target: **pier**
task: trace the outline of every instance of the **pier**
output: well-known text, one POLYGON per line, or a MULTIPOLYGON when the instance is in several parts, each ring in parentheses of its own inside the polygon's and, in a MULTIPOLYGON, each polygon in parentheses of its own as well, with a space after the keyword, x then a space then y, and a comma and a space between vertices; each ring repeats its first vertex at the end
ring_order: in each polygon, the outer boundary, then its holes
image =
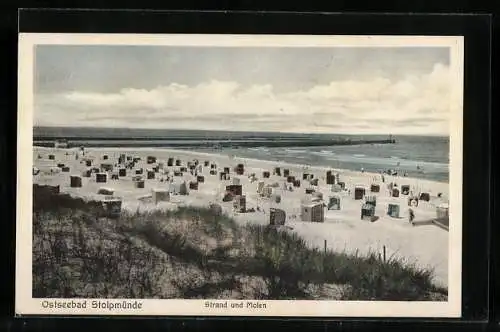
MULTIPOLYGON (((246 140, 236 139, 238 140, 201 140, 200 138, 179 140, 167 138, 162 140, 141 138, 113 139, 84 138, 80 137, 76 138, 66 138, 68 148, 81 147, 149 147, 184 148, 235 148, 240 147, 244 148, 257 147, 308 147, 325 146, 358 145, 381 144, 394 144, 397 142, 393 139, 375 140, 355 140, 343 139, 339 140, 323 139, 278 139, 246 140)), ((54 140, 47 139, 47 137, 34 137, 33 145, 43 147, 54 147, 54 140)))

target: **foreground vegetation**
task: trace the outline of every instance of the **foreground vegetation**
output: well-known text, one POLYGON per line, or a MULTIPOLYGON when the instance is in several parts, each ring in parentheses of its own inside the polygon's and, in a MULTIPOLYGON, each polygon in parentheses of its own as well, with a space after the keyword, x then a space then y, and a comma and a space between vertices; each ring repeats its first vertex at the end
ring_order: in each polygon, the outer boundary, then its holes
POLYGON ((383 263, 376 253, 365 256, 347 254, 308 248, 305 242, 294 233, 265 226, 251 225, 239 226, 229 217, 204 208, 183 207, 173 211, 123 213, 119 219, 100 218, 97 213, 98 205, 64 195, 35 195, 33 218, 33 297, 165 298, 294 299, 377 300, 447 300, 447 290, 437 288, 431 283, 432 271, 419 268, 395 257, 383 263))

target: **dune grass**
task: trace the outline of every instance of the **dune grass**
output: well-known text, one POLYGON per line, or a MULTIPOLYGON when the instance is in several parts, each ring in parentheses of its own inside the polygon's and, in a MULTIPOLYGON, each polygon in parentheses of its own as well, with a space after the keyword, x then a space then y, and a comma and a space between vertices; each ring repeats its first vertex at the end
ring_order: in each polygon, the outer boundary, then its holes
POLYGON ((118 219, 101 218, 97 212, 98 204, 64 195, 55 195, 38 200, 35 193, 33 220, 33 297, 163 298, 305 299, 358 300, 447 300, 447 291, 432 285, 432 271, 420 268, 397 257, 382 262, 377 253, 362 256, 310 248, 296 233, 265 226, 253 225, 239 226, 228 215, 220 215, 209 208, 181 207, 173 211, 123 212, 118 219))

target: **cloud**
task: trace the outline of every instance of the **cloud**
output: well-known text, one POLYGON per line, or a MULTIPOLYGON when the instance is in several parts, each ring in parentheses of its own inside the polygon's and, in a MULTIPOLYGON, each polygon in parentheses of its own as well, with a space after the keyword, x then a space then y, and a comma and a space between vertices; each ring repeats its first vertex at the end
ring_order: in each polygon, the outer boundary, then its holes
POLYGON ((278 92, 269 84, 249 86, 230 81, 210 81, 191 86, 175 83, 150 89, 127 88, 115 93, 71 92, 36 94, 35 99, 35 125, 128 127, 263 131, 291 131, 314 132, 399 134, 448 134, 450 83, 449 67, 437 63, 429 73, 419 75, 413 74, 397 80, 382 78, 359 80, 340 80, 298 91, 278 92))

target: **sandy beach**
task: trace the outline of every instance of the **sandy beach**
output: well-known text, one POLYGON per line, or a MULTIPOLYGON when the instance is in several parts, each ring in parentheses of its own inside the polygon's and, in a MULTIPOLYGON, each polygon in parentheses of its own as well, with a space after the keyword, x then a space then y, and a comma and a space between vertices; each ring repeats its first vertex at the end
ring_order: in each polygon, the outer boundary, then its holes
POLYGON ((63 149, 34 147, 33 152, 34 167, 41 171, 32 177, 35 184, 60 185, 60 191, 82 197, 97 197, 98 188, 108 188, 114 191, 113 195, 122 198, 122 208, 127 210, 174 209, 180 205, 207 206, 212 203, 217 203, 239 223, 269 224, 269 208, 279 208, 286 212, 286 226, 304 238, 311 247, 323 248, 326 243, 327 248, 338 251, 366 253, 370 251, 382 252, 384 245, 388 259, 394 254, 420 266, 433 268, 435 272, 435 283, 442 286, 448 286, 448 231, 432 225, 414 226, 408 220, 408 196, 391 197, 387 184, 408 185, 413 193, 426 192, 430 194, 430 202, 420 200, 417 207, 413 207, 416 222, 436 219, 436 206, 446 202, 448 195, 448 184, 419 179, 384 175, 385 181, 378 174, 266 161, 187 151, 147 148, 94 148, 85 150, 85 157, 76 149, 63 149), (188 190, 188 195, 171 195, 169 201, 154 203, 149 198, 153 189, 169 189, 168 176, 172 177, 175 183, 195 181, 197 177, 188 172, 173 177, 173 170, 179 170, 178 166, 167 167, 168 158, 180 159, 184 167, 196 158, 203 167, 205 160, 217 165, 217 175, 210 175, 210 166, 201 168, 198 174, 204 176, 204 181, 198 184, 198 190, 188 190), (325 218, 323 223, 302 222, 300 218, 301 203, 306 197, 305 188, 310 188, 310 183, 302 177, 303 173, 313 174, 318 181, 315 191, 323 194, 323 202, 328 203, 329 196, 336 195, 341 197, 340 210, 325 210, 325 218), (118 180, 112 180, 109 173, 106 183, 97 183, 94 172, 90 177, 82 177, 82 187, 70 187, 70 175, 80 175, 88 168, 82 160, 86 158, 92 159, 92 167, 99 167, 101 163, 117 164, 120 154, 141 158, 132 170, 128 169, 126 176, 120 176, 118 180), (234 177, 239 178, 246 201, 246 209, 255 208, 255 212, 238 213, 233 210, 233 202, 222 202, 226 186, 233 184, 234 177), (366 188, 366 195, 378 197, 374 216, 380 217, 374 222, 360 219, 360 213, 364 200, 354 200, 354 189, 357 185, 366 188), (148 179, 144 173, 145 188, 135 188, 133 180, 135 168, 143 168, 144 172, 158 163, 163 163, 163 168, 156 173, 154 179, 148 179), (300 187, 292 187, 293 191, 285 189, 286 177, 273 174, 274 167, 289 169, 290 175, 301 181, 300 187), (257 193, 260 180, 267 184, 279 184, 272 192, 282 197, 279 203, 257 193), (332 186, 326 183, 326 173, 329 169, 339 176, 340 181, 345 182, 345 190, 332 193, 332 186), (400 205, 400 218, 393 218, 386 213, 389 203, 400 205), (230 179, 221 181, 219 174, 226 167, 230 168, 230 179), (238 164, 244 164, 244 175, 235 175, 233 168, 238 164), (380 184, 380 193, 370 193, 371 184, 380 184), (156 164, 147 164, 146 160, 149 155, 157 158, 156 164), (69 172, 63 172, 57 166, 60 162, 69 167, 69 172), (263 178, 263 171, 270 172, 270 178, 263 178), (48 154, 55 155, 54 160, 49 160, 48 154), (250 174, 255 174, 256 178, 252 181, 250 174))

